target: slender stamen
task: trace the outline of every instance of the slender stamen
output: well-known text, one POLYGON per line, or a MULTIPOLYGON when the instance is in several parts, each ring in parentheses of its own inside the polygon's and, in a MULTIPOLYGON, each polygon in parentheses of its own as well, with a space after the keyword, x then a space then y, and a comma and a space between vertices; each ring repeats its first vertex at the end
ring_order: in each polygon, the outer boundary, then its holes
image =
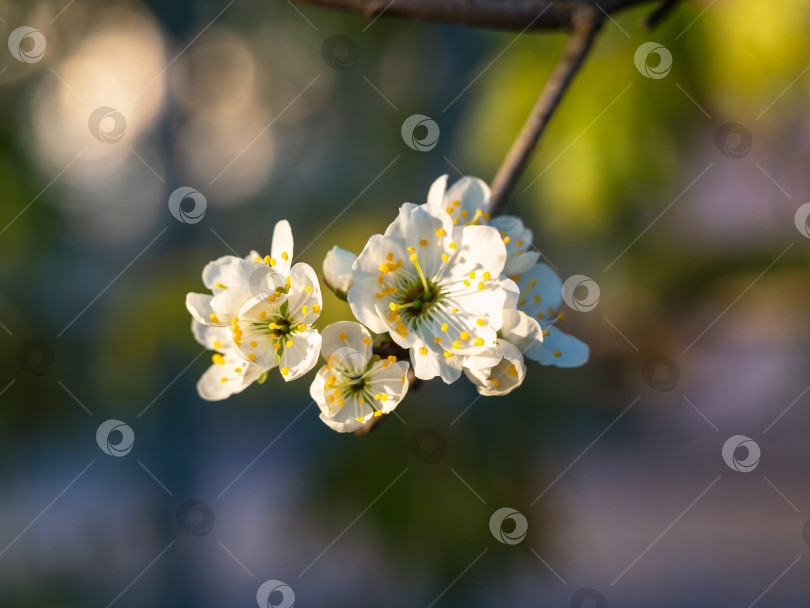
POLYGON ((483 216, 483 213, 481 209, 477 209, 479 210, 476 210, 475 214, 471 222, 472 225, 477 225, 479 224, 478 219, 483 216))
POLYGON ((429 287, 427 281, 419 263, 417 257, 415 253, 410 255, 410 260, 413 262, 420 277, 425 293, 429 293, 429 287))
POLYGON ((520 294, 519 299, 522 300, 530 293, 537 282, 537 280, 536 279, 532 279, 529 284, 527 288, 520 294))

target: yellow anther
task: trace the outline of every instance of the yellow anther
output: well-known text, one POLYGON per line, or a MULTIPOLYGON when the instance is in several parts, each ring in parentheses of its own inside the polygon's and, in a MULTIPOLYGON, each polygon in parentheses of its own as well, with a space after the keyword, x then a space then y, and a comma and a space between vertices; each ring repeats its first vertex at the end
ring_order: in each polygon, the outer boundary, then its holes
POLYGON ((440 237, 445 235, 445 231, 441 228, 440 228, 436 230, 436 235, 440 237))
POLYGON ((364 336, 363 339, 364 344, 366 344, 368 345, 372 343, 372 341, 368 336, 364 336))
POLYGON ((547 330, 543 330, 543 335, 547 337, 548 336, 550 335, 550 332, 547 330))
POLYGON ((516 367, 513 363, 508 369, 508 372, 509 374, 514 376, 518 375, 518 372, 516 367))
POLYGON ((256 361, 256 356, 252 354, 249 354, 248 357, 249 360, 252 361, 256 361))
POLYGON ((261 319, 265 319, 267 314, 266 311, 262 311, 261 313, 260 311, 259 318, 261 319))
POLYGON ((285 282, 286 286, 289 287, 290 287, 291 283, 291 277, 289 276, 287 276, 285 282))
POLYGON ((461 340, 467 340, 469 337, 469 333, 465 331, 462 331, 460 335, 461 340))
POLYGON ((446 351, 443 353, 444 357, 448 359, 452 357, 453 355, 451 352, 447 351, 446 351))
POLYGON ((420 241, 420 245, 423 246, 423 247, 428 245, 428 241, 425 239, 421 239, 420 241))
POLYGON ((523 246, 523 242, 524 241, 520 240, 516 242, 516 245, 520 247, 521 246, 523 246))
POLYGON ((545 317, 544 313, 540 312, 538 312, 536 316, 537 316, 538 319, 544 319, 545 317))
POLYGON ((281 346, 281 343, 279 342, 277 342, 273 344, 273 348, 274 350, 278 350, 281 346))
POLYGON ((260 263, 262 261, 261 257, 258 256, 254 258, 254 262, 260 263))
POLYGON ((453 223, 454 225, 458 225, 459 223, 459 218, 455 217, 457 218, 453 218, 453 223))
POLYGON ((384 282, 384 278, 382 275, 378 277, 378 282, 379 284, 383 284, 384 282))
POLYGON ((472 279, 476 278, 475 277, 475 272, 473 271, 472 270, 469 274, 469 278, 472 279))
POLYGON ((457 246, 456 243, 452 242, 448 244, 448 247, 451 249, 456 249, 457 246))
POLYGON ((269 264, 270 260, 272 259, 270 255, 266 255, 263 260, 264 262, 269 264))
POLYGON ((460 310, 457 308, 455 308, 451 310, 452 313, 456 313, 460 310))
POLYGON ((254 348, 257 347, 257 342, 255 341, 251 341, 250 344, 250 346, 254 348))
POLYGON ((312 286, 306 286, 304 289, 305 293, 309 293, 312 289, 312 286))
POLYGON ((560 312, 558 315, 558 319, 560 320, 564 320, 565 316, 564 312, 560 312))
POLYGON ((454 200, 452 203, 453 206, 456 207, 460 206, 460 200, 454 200))
POLYGON ((454 341, 452 345, 453 348, 455 349, 459 349, 461 345, 459 341, 454 341))
POLYGON ((464 285, 468 287, 470 286, 470 282, 468 280, 464 279, 463 281, 464 285))
POLYGON ((442 254, 442 259, 444 263, 449 262, 449 256, 448 258, 447 254, 442 254))
POLYGON ((345 333, 341 333, 339 336, 339 340, 342 341, 343 341, 347 340, 347 336, 345 333))
POLYGON ((335 398, 334 396, 330 394, 327 397, 328 402, 330 403, 334 402, 335 398))
POLYGON ((214 348, 217 349, 221 349, 222 347, 221 341, 217 340, 213 343, 214 348))
POLYGON ((297 326, 297 330, 300 332, 302 332, 306 330, 307 328, 305 324, 300 324, 297 326))
POLYGON ((508 244, 511 240, 512 239, 508 236, 507 236, 503 238, 503 242, 506 244, 508 244))
POLYGON ((286 251, 284 252, 282 252, 281 255, 282 259, 286 261, 290 258, 289 257, 286 251))
POLYGON ((441 337, 437 336, 438 337, 434 337, 433 342, 436 343, 440 343, 441 341, 441 337))
POLYGON ((448 325, 447 323, 443 323, 441 327, 442 332, 443 331, 447 331, 448 327, 448 325))
POLYGON ((312 308, 312 312, 315 313, 319 313, 320 311, 320 306, 316 305, 313 305, 312 308))
POLYGON ((228 378, 226 377, 222 377, 220 380, 221 383, 224 383, 228 381, 228 378))
POLYGON ((307 313, 308 307, 307 305, 303 305, 301 311, 303 315, 306 315, 307 313))
POLYGON ((229 288, 228 287, 220 282, 217 282, 215 285, 216 288, 225 289, 229 288))
POLYGON ((495 387, 499 387, 500 383, 499 380, 495 379, 491 379, 492 382, 495 387))
POLYGON ((389 262, 393 261, 394 257, 394 254, 391 252, 389 252, 386 257, 386 258, 389 262))
POLYGON ((223 356, 221 354, 217 353, 212 356, 212 361, 217 364, 219 365, 223 365, 225 364, 225 360, 223 356))
POLYGON ((213 323, 217 323, 219 322, 216 314, 215 313, 211 313, 210 316, 210 318, 213 323))
POLYGON ((482 275, 485 280, 489 280, 491 275, 490 274, 489 272, 484 272, 483 275, 482 275))
POLYGON ((561 356, 561 352, 558 350, 556 351, 554 351, 553 354, 555 357, 559 357, 561 356))
POLYGON ((421 347, 419 350, 420 354, 425 355, 429 354, 428 353, 428 349, 425 347, 421 347))
POLYGON ((274 258, 270 258, 267 263, 271 266, 275 266, 277 263, 276 259, 274 258))
POLYGON ((454 210, 453 209, 452 207, 448 207, 447 206, 446 211, 448 214, 452 214, 454 210))
POLYGON ((393 363, 397 362, 397 357, 393 355, 391 355, 387 357, 387 361, 393 363))
POLYGON ((281 371, 282 375, 288 375, 289 373, 289 368, 285 366, 286 367, 282 367, 280 371, 281 371))
POLYGON ((479 337, 474 341, 475 346, 482 346, 484 345, 484 341, 483 339, 479 337))
POLYGON ((491 219, 491 214, 487 212, 484 212, 483 215, 484 219, 487 220, 491 219))
POLYGON ((238 317, 233 317, 231 321, 231 325, 237 325, 239 321, 238 317))
POLYGON ((241 367, 236 367, 235 369, 234 367, 234 372, 237 373, 241 373, 243 371, 241 367))
POLYGON ((486 322, 483 318, 479 318, 478 320, 477 318, 476 324, 479 326, 483 326, 487 323, 486 322))
POLYGON ((463 218, 467 218, 469 214, 467 210, 462 210, 461 215, 463 218))
POLYGON ((382 412, 378 410, 374 412, 374 416, 376 417, 380 417, 382 416, 382 412))
POLYGON ((406 248, 407 252, 412 253, 416 250, 414 248, 409 246, 409 247, 406 248))
POLYGON ((474 225, 478 225, 478 218, 480 218, 483 214, 482 212, 479 208, 475 213, 471 223, 474 225))
POLYGON ((479 282, 478 287, 479 290, 483 290, 485 289, 485 285, 484 282, 479 282))
POLYGON ((533 298, 536 303, 539 303, 541 300, 541 296, 539 295, 534 295, 533 298))
POLYGON ((389 305, 389 307, 392 312, 396 312, 397 311, 401 308, 400 305, 394 302, 390 302, 389 305))

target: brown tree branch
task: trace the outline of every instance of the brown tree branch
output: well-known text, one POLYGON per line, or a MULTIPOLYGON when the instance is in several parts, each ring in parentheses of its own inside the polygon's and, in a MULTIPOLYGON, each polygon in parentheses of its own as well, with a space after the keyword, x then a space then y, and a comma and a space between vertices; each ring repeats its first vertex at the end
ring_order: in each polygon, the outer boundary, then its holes
POLYGON ((647 17, 644 22, 645 27, 651 29, 655 27, 675 9, 679 1, 680 0, 663 0, 659 6, 651 13, 647 17))
POLYGON ((593 7, 581 6, 574 16, 573 31, 561 58, 546 83, 535 105, 492 182, 492 214, 496 214, 521 176, 538 141, 559 103, 582 64, 602 24, 601 16, 593 7))
POLYGON ((632 6, 649 2, 650 0, 438 0, 295 0, 296 2, 360 13, 369 18, 375 18, 382 15, 481 27, 512 30, 567 30, 572 28, 581 8, 596 8, 597 2, 604 13, 611 14, 632 6))

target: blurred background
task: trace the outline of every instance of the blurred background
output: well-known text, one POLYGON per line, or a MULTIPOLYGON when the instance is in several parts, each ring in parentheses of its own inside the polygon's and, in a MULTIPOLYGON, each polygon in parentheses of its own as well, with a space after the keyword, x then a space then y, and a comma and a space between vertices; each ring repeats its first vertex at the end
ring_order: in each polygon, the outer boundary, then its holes
MULTIPOLYGON (((285 385, 278 374, 222 403, 200 401, 194 384, 210 363, 191 336, 184 294, 203 290, 200 269, 218 256, 268 250, 274 222, 287 217, 296 237, 295 258, 319 269, 325 252, 336 244, 359 253, 370 234, 383 231, 403 201, 424 202, 430 182, 443 173, 492 178, 564 46, 564 35, 489 31, 343 14, 277 0, 156 1, 37 0, 0 3, 0 92, 0 605, 13 608, 163 605, 181 607, 253 606, 263 581, 284 581, 300 606, 804 606, 810 590, 810 439, 810 382, 807 197, 810 154, 808 6, 803 2, 685 2, 657 31, 639 25, 650 5, 610 19, 507 206, 534 230, 535 244, 562 277, 585 274, 601 288, 598 306, 589 312, 568 311, 562 328, 590 344, 592 357, 582 369, 560 370, 530 364, 526 384, 506 398, 478 398, 471 384, 430 382, 406 399, 392 418, 367 437, 339 436, 319 421, 305 379, 285 385), (96 444, 96 428, 111 417, 132 427, 136 444, 123 458, 109 457, 96 444), (183 224, 168 209, 169 194, 182 185, 201 191, 208 203, 204 218, 183 224), (403 139, 400 126, 414 113, 429 116, 441 129, 436 147, 420 152, 403 139), (505 544, 490 531, 490 516, 504 506, 525 516, 529 531, 520 544, 505 544), (670 72, 646 78, 633 60, 639 45, 655 40, 673 56, 670 72), (723 459, 722 446, 736 434, 752 440, 744 447, 723 459)), ((319 326, 350 317, 349 306, 327 293, 319 326)), ((269 605, 287 605, 276 590, 269 605)))

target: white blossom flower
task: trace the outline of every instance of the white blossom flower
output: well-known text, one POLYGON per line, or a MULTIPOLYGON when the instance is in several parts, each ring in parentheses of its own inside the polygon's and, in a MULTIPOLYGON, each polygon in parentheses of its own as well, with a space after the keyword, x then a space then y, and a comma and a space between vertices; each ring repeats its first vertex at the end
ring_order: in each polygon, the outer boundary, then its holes
POLYGON ((325 282, 340 298, 345 299, 349 290, 353 284, 352 271, 352 266, 357 257, 354 253, 336 246, 335 246, 326 254, 323 264, 323 273, 325 282))
POLYGON ((511 277, 518 285, 520 289, 519 309, 538 321, 542 329, 544 338, 541 346, 531 347, 524 352, 525 356, 544 365, 553 365, 559 367, 579 367, 587 361, 589 354, 589 347, 578 339, 562 332, 558 326, 564 319, 566 313, 559 311, 562 300, 562 283, 558 275, 547 264, 537 264, 526 272, 511 277))
POLYGON ((216 401, 224 399, 242 391, 255 381, 261 378, 266 370, 244 359, 232 346, 231 336, 228 328, 209 325, 204 325, 196 320, 192 320, 192 331, 196 340, 202 345, 217 352, 212 356, 213 364, 202 376, 198 382, 197 389, 201 398, 210 401, 216 401))
POLYGON ((203 282, 213 295, 192 293, 187 294, 186 305, 195 320, 202 325, 225 328, 229 326, 226 352, 231 349, 245 360, 258 366, 265 371, 278 366, 285 381, 293 380, 308 372, 317 362, 321 341, 319 333, 311 327, 320 315, 322 300, 317 275, 311 267, 302 263, 290 267, 292 236, 287 221, 276 224, 271 254, 263 258, 256 254, 251 254, 253 261, 232 256, 225 256, 207 265, 203 271, 203 282))
POLYGON ((373 353, 371 336, 364 326, 354 322, 342 321, 327 326, 323 332, 322 354, 327 362, 318 372, 310 388, 311 396, 321 410, 320 418, 331 428, 340 432, 350 432, 358 429, 371 419, 392 412, 408 391, 407 375, 409 364, 403 361, 398 361, 393 356, 383 359, 373 353))
POLYGON ((397 218, 382 235, 373 235, 353 265, 354 284, 348 294, 348 301, 356 318, 376 333, 390 332, 392 339, 402 347, 410 349, 410 358, 417 378, 428 379, 439 376, 447 383, 457 380, 461 373, 463 356, 482 352, 494 343, 502 325, 504 308, 515 308, 518 292, 515 283, 501 276, 506 259, 506 249, 496 229, 482 225, 456 226, 447 213, 434 211, 429 207, 406 203, 401 207, 397 218))
POLYGON ((487 184, 478 178, 467 176, 460 178, 447 189, 448 176, 444 175, 436 180, 430 187, 426 205, 436 211, 448 214, 454 225, 465 226, 479 224, 492 226, 498 230, 507 250, 507 259, 504 269, 505 274, 510 275, 524 272, 533 266, 539 258, 539 252, 531 250, 533 235, 531 230, 527 228, 519 217, 508 215, 491 216, 492 206, 491 193, 487 184))
POLYGON ((486 396, 505 395, 521 385, 525 377, 526 369, 523 354, 536 352, 542 347, 543 333, 539 323, 524 313, 514 309, 506 309, 503 314, 504 320, 495 345, 482 354, 465 356, 463 363, 465 375, 476 385, 479 393, 486 396))

